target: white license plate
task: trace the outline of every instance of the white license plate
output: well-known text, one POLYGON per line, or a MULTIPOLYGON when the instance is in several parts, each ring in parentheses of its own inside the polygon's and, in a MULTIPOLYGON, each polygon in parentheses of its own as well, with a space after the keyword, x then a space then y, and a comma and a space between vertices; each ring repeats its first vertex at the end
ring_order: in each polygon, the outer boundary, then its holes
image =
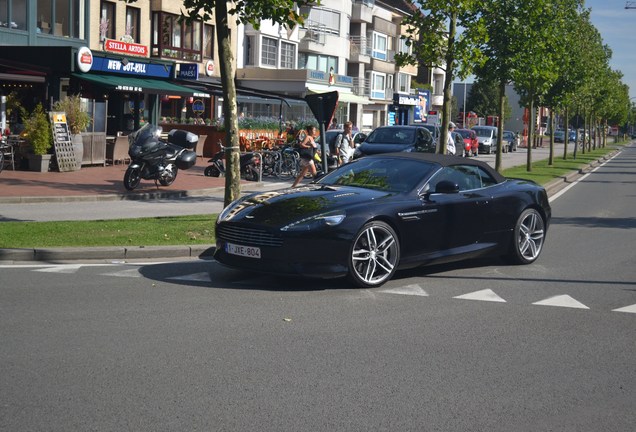
POLYGON ((261 259, 261 253, 260 248, 257 247, 238 245, 230 243, 225 243, 225 251, 230 254, 246 257, 252 258, 256 258, 261 259))

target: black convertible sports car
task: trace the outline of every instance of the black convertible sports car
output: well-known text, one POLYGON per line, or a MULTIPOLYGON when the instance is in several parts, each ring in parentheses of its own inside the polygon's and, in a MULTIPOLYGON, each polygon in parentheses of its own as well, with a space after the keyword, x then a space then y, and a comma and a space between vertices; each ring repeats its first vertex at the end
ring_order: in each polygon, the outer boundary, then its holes
POLYGON ((293 274, 324 278, 348 276, 358 287, 377 287, 389 280, 397 269, 485 256, 506 256, 512 263, 529 264, 537 259, 543 247, 551 215, 546 189, 530 181, 504 178, 485 163, 471 159, 424 153, 392 153, 361 158, 343 166, 306 186, 252 194, 241 198, 226 207, 219 216, 216 225, 216 261, 231 267, 276 274, 293 274))

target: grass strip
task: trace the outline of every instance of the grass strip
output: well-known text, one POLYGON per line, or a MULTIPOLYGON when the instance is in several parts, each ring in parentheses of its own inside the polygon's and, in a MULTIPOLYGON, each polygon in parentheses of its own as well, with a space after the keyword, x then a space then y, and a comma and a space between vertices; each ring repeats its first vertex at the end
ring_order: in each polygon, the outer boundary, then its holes
POLYGON ((568 153, 568 158, 564 160, 562 154, 555 155, 553 161, 553 165, 548 165, 548 158, 531 163, 532 171, 528 172, 525 165, 508 168, 502 171, 503 175, 510 178, 520 178, 534 181, 539 184, 545 185, 551 181, 564 176, 574 171, 577 171, 596 161, 615 150, 617 147, 606 147, 592 150, 583 154, 579 151, 575 160, 572 153, 568 153))
POLYGON ((82 221, 20 222, 1 222, 0 227, 0 248, 66 247, 124 246, 194 245, 215 243, 214 226, 217 215, 213 214, 204 215, 127 219, 82 221))

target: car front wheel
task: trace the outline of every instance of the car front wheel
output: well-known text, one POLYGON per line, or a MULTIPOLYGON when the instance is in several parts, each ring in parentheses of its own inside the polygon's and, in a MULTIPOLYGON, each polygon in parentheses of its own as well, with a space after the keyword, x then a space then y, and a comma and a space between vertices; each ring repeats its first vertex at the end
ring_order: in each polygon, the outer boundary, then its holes
POLYGON ((349 276, 353 283, 361 287, 377 287, 389 280, 395 272, 400 259, 400 251, 399 242, 396 233, 388 224, 378 221, 373 221, 364 225, 354 240, 349 256, 349 276))
POLYGON ((534 209, 527 209, 522 212, 517 221, 514 231, 512 249, 509 257, 512 262, 516 264, 529 264, 535 261, 539 256, 542 250, 546 234, 544 220, 538 211, 534 209))

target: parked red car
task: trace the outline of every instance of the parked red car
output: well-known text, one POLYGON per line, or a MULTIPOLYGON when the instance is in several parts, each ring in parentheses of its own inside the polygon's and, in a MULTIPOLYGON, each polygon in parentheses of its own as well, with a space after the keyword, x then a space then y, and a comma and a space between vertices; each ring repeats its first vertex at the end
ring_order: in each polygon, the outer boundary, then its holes
POLYGON ((479 145, 477 137, 474 131, 469 129, 456 129, 455 133, 456 132, 462 135, 464 142, 464 156, 468 157, 469 156, 478 156, 478 149, 479 145))

